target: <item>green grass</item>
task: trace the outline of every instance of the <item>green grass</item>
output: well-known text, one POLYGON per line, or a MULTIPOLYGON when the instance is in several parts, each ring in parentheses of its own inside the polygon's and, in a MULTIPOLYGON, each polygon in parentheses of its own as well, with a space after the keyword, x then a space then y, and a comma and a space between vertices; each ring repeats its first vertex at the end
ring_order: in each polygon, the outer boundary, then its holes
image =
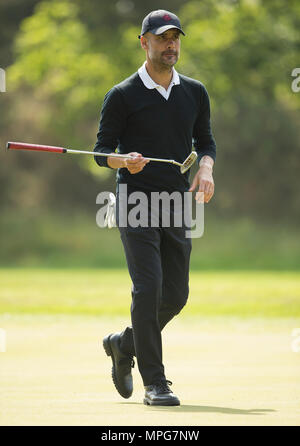
POLYGON ((181 400, 181 407, 153 407, 143 405, 144 387, 137 367, 132 368, 134 389, 131 399, 123 399, 116 391, 111 378, 111 360, 106 355, 102 347, 102 340, 107 334, 124 329, 128 323, 129 317, 101 317, 70 315, 13 315, 0 317, 0 325, 7 333, 6 353, 0 353, 1 405, 5 410, 0 411, 0 425, 43 426, 71 425, 114 426, 175 426, 240 425, 300 425, 300 400, 300 367, 299 354, 291 350, 292 334, 294 327, 299 327, 300 319, 288 318, 255 318, 247 319, 224 317, 177 317, 163 330, 163 355, 166 375, 173 383, 172 389, 181 400))
MULTIPOLYGON (((52 314, 113 315, 129 315, 131 282, 127 270, 103 269, 48 270, 44 269, 0 269, 0 312, 12 314, 52 314)), ((190 278, 190 295, 188 304, 182 312, 187 315, 207 315, 253 317, 300 317, 300 274, 296 272, 227 271, 201 272, 192 271, 190 278)))
MULTIPOLYGON (((117 229, 101 229, 96 226, 95 218, 97 209, 95 204, 95 213, 82 214, 74 216, 46 214, 36 209, 29 213, 10 214, 3 212, 0 216, 0 267, 76 268, 122 268, 126 266, 122 243, 117 229)), ((205 215, 205 225, 203 238, 193 239, 193 249, 191 259, 191 270, 213 270, 258 270, 299 271, 300 263, 300 239, 299 228, 295 228, 274 222, 268 226, 250 219, 230 220, 225 221, 213 218, 208 210, 205 215)))

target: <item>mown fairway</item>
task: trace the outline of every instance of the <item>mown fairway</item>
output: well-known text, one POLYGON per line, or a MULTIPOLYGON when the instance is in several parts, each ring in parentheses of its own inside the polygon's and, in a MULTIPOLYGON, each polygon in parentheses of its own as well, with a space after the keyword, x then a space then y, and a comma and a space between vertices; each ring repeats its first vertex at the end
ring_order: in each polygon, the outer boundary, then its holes
POLYGON ((115 390, 110 378, 111 360, 105 356, 100 343, 105 334, 123 329, 129 321, 130 283, 126 271, 100 270, 57 271, 55 270, 2 270, 0 274, 0 304, 1 310, 0 327, 6 331, 7 341, 6 352, 0 353, 1 405, 0 425, 237 425, 300 425, 299 401, 300 397, 300 353, 292 351, 292 344, 300 346, 292 335, 295 329, 300 327, 300 281, 297 273, 192 273, 190 303, 184 310, 163 332, 164 355, 167 377, 173 381, 173 390, 181 399, 181 406, 174 408, 152 408, 142 405, 143 389, 137 366, 133 369, 135 386, 134 395, 128 400, 122 399, 115 390))
MULTIPOLYGON (((128 316, 131 298, 130 292, 131 283, 127 270, 105 269, 54 270, 50 269, 0 269, 0 313, 29 314, 53 314, 102 315, 106 316, 117 315, 128 316)), ((300 317, 300 274, 296 272, 267 272, 263 271, 225 272, 200 272, 192 271, 190 275, 190 293, 189 302, 182 314, 191 315, 235 315, 241 317, 248 316, 271 317, 300 317)))

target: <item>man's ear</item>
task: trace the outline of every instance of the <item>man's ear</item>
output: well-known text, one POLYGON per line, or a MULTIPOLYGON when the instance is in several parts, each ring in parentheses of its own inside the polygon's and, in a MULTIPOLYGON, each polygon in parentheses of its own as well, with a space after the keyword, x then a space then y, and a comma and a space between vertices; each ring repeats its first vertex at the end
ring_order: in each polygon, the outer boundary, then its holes
POLYGON ((141 37, 141 45, 144 50, 147 50, 148 48, 148 42, 146 37, 142 36, 141 37))

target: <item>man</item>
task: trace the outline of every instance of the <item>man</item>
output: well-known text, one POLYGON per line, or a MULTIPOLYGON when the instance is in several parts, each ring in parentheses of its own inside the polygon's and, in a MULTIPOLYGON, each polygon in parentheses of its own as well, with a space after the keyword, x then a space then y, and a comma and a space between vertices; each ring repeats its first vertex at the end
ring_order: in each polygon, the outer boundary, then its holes
MULTIPOLYGON (((140 41, 146 55, 146 62, 137 72, 110 90, 106 95, 103 104, 97 142, 93 150, 109 154, 118 149, 118 153, 129 154, 132 158, 95 157, 96 162, 101 166, 117 169, 117 203, 120 199, 120 186, 126 185, 128 194, 138 191, 150 196, 152 192, 196 191, 204 197, 204 202, 208 203, 215 192, 212 170, 216 155, 216 145, 211 132, 209 99, 205 88, 200 82, 177 73, 174 67, 180 55, 180 35, 184 35, 179 19, 175 14, 161 9, 150 13, 143 19, 140 41), (183 162, 191 151, 193 144, 197 152, 199 168, 190 187, 188 180, 189 173, 181 174, 179 168, 170 164, 146 161, 145 157, 172 159, 183 162)), ((150 227, 122 227, 117 223, 120 231, 132 284, 131 327, 127 327, 124 331, 106 336, 102 342, 106 353, 113 361, 112 376, 116 389, 125 398, 131 397, 133 389, 131 368, 135 364, 132 357, 136 356, 145 389, 144 405, 179 405, 180 401, 170 388, 171 382, 166 379, 162 357, 161 329, 185 306, 188 296, 189 264, 191 248, 191 240, 185 237, 184 227, 161 227, 150 227)), ((175 213, 173 207, 169 213, 175 213)))

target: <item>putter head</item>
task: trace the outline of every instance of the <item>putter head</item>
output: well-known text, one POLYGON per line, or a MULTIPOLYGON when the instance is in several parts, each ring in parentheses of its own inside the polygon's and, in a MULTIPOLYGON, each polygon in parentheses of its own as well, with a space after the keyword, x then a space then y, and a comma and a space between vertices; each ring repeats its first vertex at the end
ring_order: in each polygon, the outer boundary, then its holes
POLYGON ((191 153, 182 164, 180 168, 181 173, 183 174, 188 170, 189 170, 196 160, 198 155, 197 156, 197 152, 193 151, 191 153))

